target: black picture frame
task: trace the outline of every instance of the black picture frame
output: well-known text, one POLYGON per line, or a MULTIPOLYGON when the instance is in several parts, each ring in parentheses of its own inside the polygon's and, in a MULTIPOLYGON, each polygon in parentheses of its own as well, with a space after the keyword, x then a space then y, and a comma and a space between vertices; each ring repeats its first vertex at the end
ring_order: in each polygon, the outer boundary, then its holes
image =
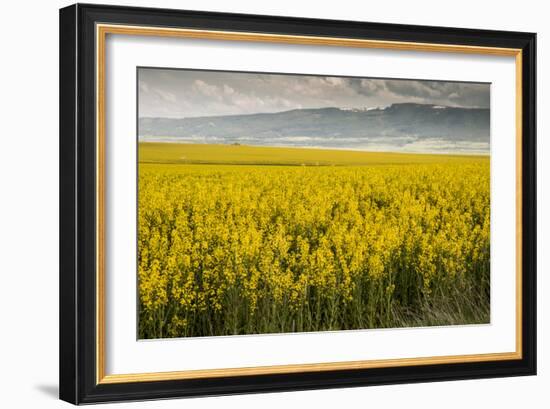
POLYGON ((357 22, 159 9, 76 4, 60 10, 60 313, 60 399, 76 404, 99 402, 317 389, 527 375, 536 375, 536 57, 536 34, 529 33, 357 22), (403 42, 510 48, 520 49, 522 53, 522 244, 522 348, 521 359, 507 360, 292 373, 102 384, 97 382, 97 342, 96 231, 96 74, 95 69, 96 47, 96 23, 201 29, 306 36, 363 39, 403 42))

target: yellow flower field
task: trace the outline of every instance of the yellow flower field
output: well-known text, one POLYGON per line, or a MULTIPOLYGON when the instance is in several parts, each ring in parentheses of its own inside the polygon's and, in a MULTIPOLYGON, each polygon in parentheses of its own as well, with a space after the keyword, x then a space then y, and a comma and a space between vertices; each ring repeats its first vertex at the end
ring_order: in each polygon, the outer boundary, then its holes
POLYGON ((490 170, 488 157, 474 156, 414 155, 232 146, 141 143, 139 171, 138 275, 139 283, 139 338, 154 338, 331 330, 484 323, 489 321, 490 170))

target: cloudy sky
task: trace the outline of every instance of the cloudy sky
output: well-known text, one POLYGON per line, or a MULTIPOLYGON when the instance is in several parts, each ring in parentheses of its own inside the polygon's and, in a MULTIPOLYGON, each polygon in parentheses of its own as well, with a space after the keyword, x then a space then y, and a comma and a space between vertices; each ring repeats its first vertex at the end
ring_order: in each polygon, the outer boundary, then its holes
POLYGON ((489 107, 490 99, 489 84, 430 81, 373 79, 342 77, 244 73, 212 71, 180 70, 141 68, 138 71, 139 107, 139 117, 157 117, 176 118, 244 114, 263 112, 277 112, 294 109, 330 107, 380 107, 401 102, 411 102, 462 107, 489 107))

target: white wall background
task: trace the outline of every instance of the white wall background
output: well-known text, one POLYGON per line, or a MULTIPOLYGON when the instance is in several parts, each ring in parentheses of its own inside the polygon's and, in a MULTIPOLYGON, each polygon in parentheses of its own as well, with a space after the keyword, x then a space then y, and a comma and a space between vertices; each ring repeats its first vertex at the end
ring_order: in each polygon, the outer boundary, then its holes
MULTIPOLYGON (((0 241, 0 406, 8 408, 44 408, 69 406, 57 400, 58 352, 58 9, 71 3, 57 0, 39 1, 6 2, 2 6, 0 84, 0 241)), ((547 90, 550 53, 550 29, 547 18, 549 11, 544 2, 527 0, 521 2, 465 0, 459 2, 394 0, 390 2, 363 2, 351 0, 324 3, 318 0, 276 0, 263 2, 248 0, 201 0, 115 1, 103 0, 98 3, 205 10, 396 23, 528 31, 538 32, 538 183, 539 213, 538 268, 539 376, 533 377, 497 379, 301 392, 118 404, 112 407, 175 408, 184 405, 191 408, 237 407, 241 408, 272 407, 337 407, 343 404, 377 407, 437 408, 518 407, 545 408, 550 404, 550 361, 548 332, 550 324, 546 314, 550 307, 550 297, 543 296, 550 291, 550 282, 544 273, 549 267, 550 214, 541 210, 550 206, 550 186, 547 181, 550 170, 549 122, 545 116, 550 110, 547 90)))

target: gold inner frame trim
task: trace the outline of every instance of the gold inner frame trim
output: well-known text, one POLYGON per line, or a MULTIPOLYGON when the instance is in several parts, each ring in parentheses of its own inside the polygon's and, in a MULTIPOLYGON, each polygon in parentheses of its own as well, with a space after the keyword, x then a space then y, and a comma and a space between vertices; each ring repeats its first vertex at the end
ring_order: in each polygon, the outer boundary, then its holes
POLYGON ((96 283, 96 384, 107 384, 171 380, 198 379, 222 377, 326 371, 442 364, 517 360, 522 358, 522 53, 521 49, 427 43, 373 40, 312 36, 301 36, 261 33, 209 30, 106 24, 96 24, 96 144, 97 153, 96 174, 96 215, 97 225, 96 260, 97 264, 96 283), (105 237, 105 104, 105 45, 107 34, 203 39, 214 40, 347 47, 410 51, 460 53, 505 56, 515 56, 516 74, 516 288, 516 349, 511 352, 373 360, 248 367, 123 374, 105 374, 105 267, 104 263, 105 237))

